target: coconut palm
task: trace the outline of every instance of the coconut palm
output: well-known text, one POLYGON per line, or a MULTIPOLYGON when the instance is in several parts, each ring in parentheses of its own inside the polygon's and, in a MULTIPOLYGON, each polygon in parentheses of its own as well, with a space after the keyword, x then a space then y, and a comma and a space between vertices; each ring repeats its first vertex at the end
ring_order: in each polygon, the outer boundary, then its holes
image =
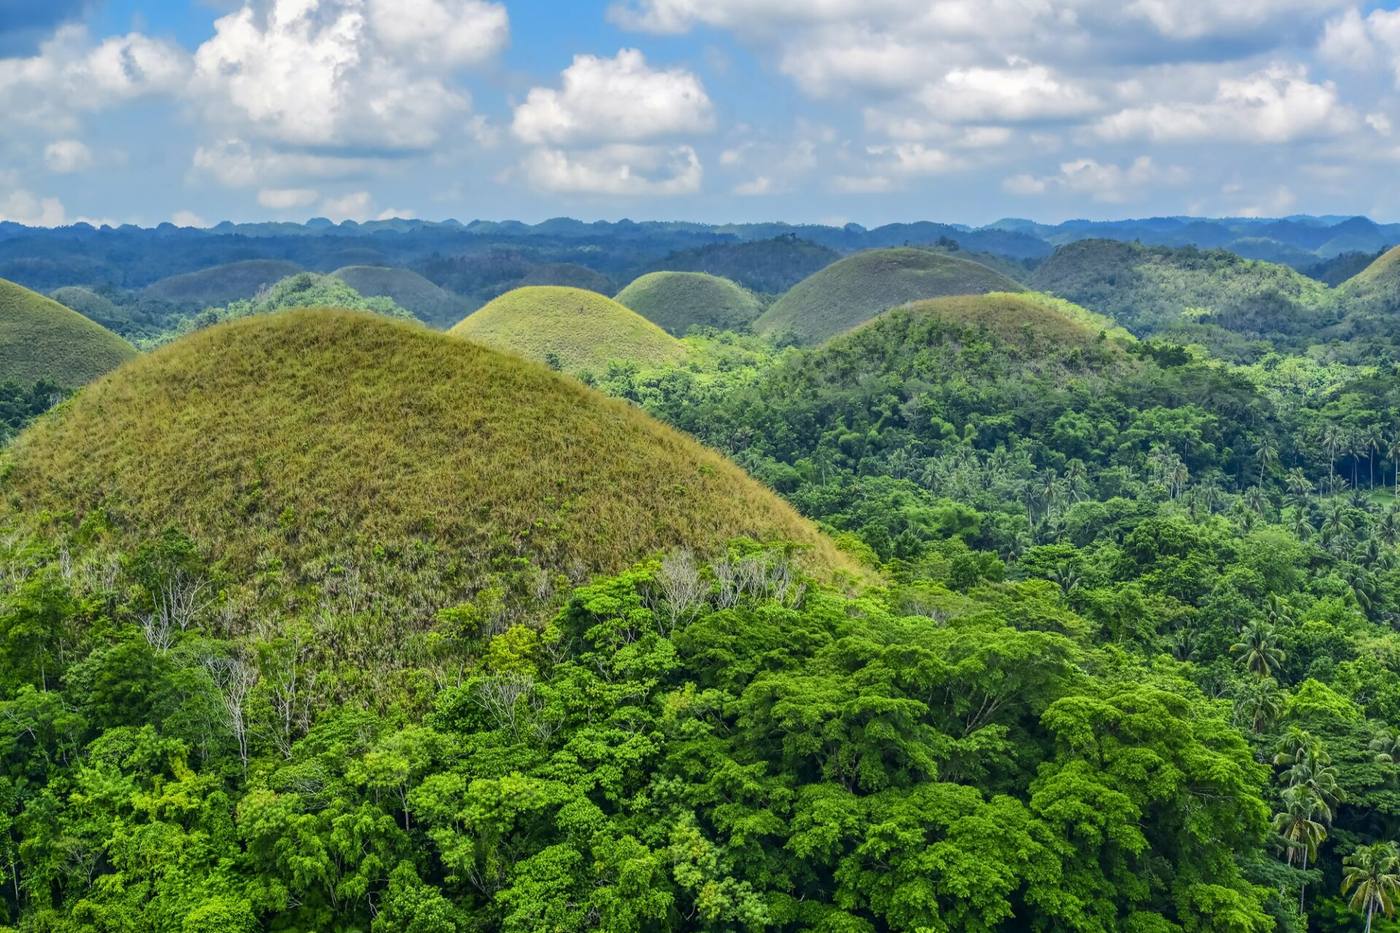
POLYGON ((1366 913, 1365 931, 1370 932, 1375 911, 1379 910, 1388 917, 1394 916, 1396 899, 1400 891, 1400 849, 1391 841, 1361 847, 1345 858, 1341 891, 1344 895, 1351 891, 1349 906, 1366 913))
POLYGON ((1339 500, 1333 500, 1327 504, 1321 526, 1322 535, 1324 543, 1331 545, 1341 540, 1352 532, 1354 528, 1354 522, 1347 504, 1339 500))
POLYGON ((1240 640, 1229 648, 1243 667, 1259 677, 1272 677, 1280 668, 1286 656, 1284 651, 1277 644, 1278 640, 1274 629, 1267 623, 1261 620, 1255 620, 1243 632, 1240 640))
MULTIPOLYGON (((1326 838, 1327 832, 1325 825, 1315 817, 1319 814, 1320 802, 1312 792, 1303 787, 1292 787, 1282 793, 1283 809, 1274 816, 1272 826, 1283 842, 1287 861, 1290 866, 1297 860, 1302 870, 1306 871, 1309 860, 1316 857, 1317 849, 1326 838)), ((1306 881, 1300 887, 1299 910, 1304 911, 1306 885, 1306 881)))
POLYGON ((1386 453, 1387 458, 1391 459, 1394 473, 1394 495, 1400 499, 1400 434, 1396 434, 1392 439, 1387 446, 1386 453))
POLYGON ((1256 450, 1256 457, 1260 466, 1259 482, 1262 486, 1268 470, 1277 464, 1279 453, 1278 446, 1272 437, 1265 436, 1260 442, 1256 450))
POLYGON ((1286 487, 1289 495, 1296 504, 1306 503, 1309 497, 1314 492, 1314 485, 1301 468, 1296 467, 1289 471, 1285 478, 1286 487))
POLYGON ((1384 446, 1383 435, 1380 426, 1372 424, 1361 429, 1358 434, 1358 439, 1361 450, 1368 456, 1369 480, 1369 488, 1374 489, 1374 466, 1375 456, 1384 446))

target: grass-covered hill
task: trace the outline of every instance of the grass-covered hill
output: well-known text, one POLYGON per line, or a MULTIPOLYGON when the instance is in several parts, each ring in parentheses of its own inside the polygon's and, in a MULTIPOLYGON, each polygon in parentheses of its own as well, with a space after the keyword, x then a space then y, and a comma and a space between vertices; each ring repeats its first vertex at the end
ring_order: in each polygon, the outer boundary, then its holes
POLYGON ((623 360, 653 366, 682 356, 685 350, 678 340, 634 311, 605 296, 587 290, 558 286, 531 286, 513 290, 482 307, 455 326, 449 333, 543 362, 568 373, 601 372, 612 360, 623 360))
POLYGON ((754 324, 755 330, 805 344, 815 344, 846 331, 888 309, 914 301, 945 296, 1020 291, 1022 286, 1009 278, 978 263, 936 251, 907 248, 871 250, 842 259, 797 284, 769 308, 754 324))
POLYGON ((82 386, 137 355, 136 349, 122 338, 73 310, 51 299, 4 279, 0 279, 0 383, 11 382, 23 385, 44 381, 71 388, 82 386))
POLYGON ((1085 240, 1061 247, 1035 271, 1029 283, 1036 289, 1054 294, 1108 315, 1139 336, 1177 329, 1214 328, 1248 338, 1305 338, 1332 323, 1336 318, 1335 301, 1327 286, 1286 266, 1242 258, 1222 250, 1158 247, 1107 240, 1085 240))
POLYGON ((1400 247, 1396 247, 1381 255, 1353 277, 1345 281, 1336 291, 1345 316, 1342 328, 1349 336, 1362 336, 1383 333, 1394 338, 1396 324, 1400 319, 1400 247))
POLYGON ((705 273, 662 271, 647 274, 634 281, 616 296, 616 301, 629 308, 676 336, 683 336, 694 327, 710 327, 718 329, 739 331, 747 329, 763 312, 762 303, 755 295, 730 280, 705 273))
POLYGON ((125 320, 130 315, 109 298, 89 288, 78 286, 67 286, 55 290, 49 295, 52 299, 90 319, 108 325, 125 320))
POLYGON ((652 552, 683 545, 705 552, 736 536, 791 539, 812 546, 815 565, 832 569, 844 562, 828 541, 783 502, 726 459, 635 409, 530 362, 414 325, 363 313, 334 310, 297 310, 240 320, 194 333, 91 385, 68 405, 28 429, 9 451, 5 499, 19 514, 68 513, 91 530, 105 527, 117 546, 132 547, 170 527, 188 535, 236 586, 249 586, 253 598, 309 607, 324 599, 391 606, 425 625, 437 610, 464 601, 503 574, 529 569, 544 581, 618 570, 652 552))
POLYGON ((1099 341, 1100 336, 1131 340, 1131 334, 1109 319, 1065 300, 1038 293, 1025 292, 945 297, 912 303, 892 310, 860 326, 864 328, 879 326, 888 316, 899 315, 935 318, 953 325, 969 326, 986 332, 1005 342, 1032 349, 1054 345, 1062 348, 1087 345, 1099 341))
POLYGON ((790 234, 769 239, 732 243, 717 243, 673 253, 651 264, 646 271, 684 271, 703 272, 729 279, 753 291, 766 294, 781 294, 802 280, 841 258, 836 250, 790 234))
POLYGON ((300 266, 291 261, 259 259, 235 262, 164 278, 147 286, 141 293, 143 297, 195 309, 227 305, 232 302, 253 297, 261 290, 302 270, 300 266))
POLYGON ((362 295, 368 297, 385 297, 431 326, 445 330, 461 319, 469 308, 466 300, 443 289, 416 272, 398 267, 356 265, 341 268, 332 273, 362 295))
POLYGON ((370 312, 405 320, 416 320, 413 314, 389 298, 381 296, 365 297, 343 280, 334 276, 307 272, 300 272, 279 281, 250 298, 232 302, 225 307, 208 308, 180 320, 178 324, 152 343, 166 343, 183 335, 221 323, 241 318, 301 308, 334 308, 345 310, 370 312))

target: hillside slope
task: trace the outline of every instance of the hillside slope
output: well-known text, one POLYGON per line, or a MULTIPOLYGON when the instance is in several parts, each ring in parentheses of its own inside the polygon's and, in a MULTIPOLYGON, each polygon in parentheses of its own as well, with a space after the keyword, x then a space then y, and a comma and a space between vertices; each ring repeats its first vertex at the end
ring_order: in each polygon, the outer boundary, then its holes
POLYGON ((413 325, 355 312, 299 310, 245 319, 197 332, 94 384, 63 409, 22 434, 9 453, 8 506, 30 516, 57 509, 81 519, 99 510, 119 541, 129 546, 171 526, 189 535, 251 598, 289 603, 363 599, 428 625, 437 609, 463 601, 501 575, 532 567, 545 581, 620 569, 653 551, 684 545, 704 552, 737 535, 790 539, 812 545, 818 567, 843 563, 831 545, 787 505, 722 457, 638 411, 536 365, 413 325))
POLYGON ((617 302, 631 309, 675 336, 683 336, 694 327, 710 327, 721 330, 744 330, 762 314, 763 306, 754 295, 730 280, 705 273, 662 271, 647 274, 635 280, 615 297, 617 302))
POLYGON ((1395 325, 1400 316, 1400 247, 1396 247, 1381 255, 1356 275, 1342 283, 1337 290, 1337 297, 1344 316, 1340 330, 1351 336, 1366 336, 1382 333, 1393 338, 1395 331, 1395 325))
POLYGON ((412 270, 398 267, 356 265, 341 268, 330 274, 344 282, 360 294, 367 297, 384 297, 410 312, 421 321, 439 329, 446 329, 462 319, 469 306, 466 300, 440 287, 412 270))
POLYGON ((81 386, 138 355, 136 349, 125 340, 93 321, 51 299, 4 279, 0 279, 0 381, 27 385, 44 380, 72 389, 81 386))
POLYGON ((872 250, 842 259, 800 282, 774 304, 753 324, 756 331, 793 339, 802 344, 815 344, 848 330, 890 308, 920 300, 951 295, 1022 291, 1022 287, 1007 277, 976 262, 938 252, 908 248, 872 250))
POLYGON ((1067 301, 1039 293, 1023 292, 946 297, 911 303, 891 310, 860 326, 857 330, 880 326, 888 317, 899 315, 934 318, 952 325, 967 326, 983 329, 1001 341, 1031 349, 1053 345, 1062 348, 1087 345, 1098 341, 1101 335, 1122 340, 1133 340, 1130 333, 1107 318, 1067 301))
POLYGON ((207 307, 220 306, 255 296, 260 290, 301 271, 301 267, 294 262, 278 260, 247 260, 212 267, 189 273, 167 277, 151 284, 142 291, 142 296, 197 310, 207 307))
POLYGON ((561 286, 531 286, 513 290, 485 305, 452 328, 449 333, 543 362, 567 372, 602 371, 611 360, 625 360, 649 366, 679 358, 685 351, 676 339, 634 311, 599 293, 561 286))

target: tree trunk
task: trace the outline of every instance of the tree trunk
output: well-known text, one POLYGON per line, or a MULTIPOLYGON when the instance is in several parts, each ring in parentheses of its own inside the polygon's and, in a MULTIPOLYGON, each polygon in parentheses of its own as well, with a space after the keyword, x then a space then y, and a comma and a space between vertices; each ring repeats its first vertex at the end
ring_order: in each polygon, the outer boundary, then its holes
POLYGON ((1374 910, 1374 902, 1368 901, 1365 933, 1370 933, 1372 925, 1372 921, 1374 910))
MULTIPOLYGON (((1306 880, 1300 884, 1300 895, 1299 910, 1300 914, 1305 913, 1305 902, 1306 880)), ((1307 863, 1308 853, 1306 845, 1302 853, 1302 871, 1306 873, 1307 867, 1307 863)))

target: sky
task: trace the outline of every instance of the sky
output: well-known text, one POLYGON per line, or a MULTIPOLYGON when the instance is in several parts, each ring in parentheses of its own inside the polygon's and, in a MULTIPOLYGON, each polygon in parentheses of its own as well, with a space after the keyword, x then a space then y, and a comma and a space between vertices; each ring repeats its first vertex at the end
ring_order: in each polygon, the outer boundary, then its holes
POLYGON ((980 225, 1008 215, 1045 221, 1159 215, 1363 214, 1388 222, 1400 215, 1400 0, 759 0, 0 0, 0 218, 36 225, 329 219, 620 219, 885 223, 927 219, 980 225))

